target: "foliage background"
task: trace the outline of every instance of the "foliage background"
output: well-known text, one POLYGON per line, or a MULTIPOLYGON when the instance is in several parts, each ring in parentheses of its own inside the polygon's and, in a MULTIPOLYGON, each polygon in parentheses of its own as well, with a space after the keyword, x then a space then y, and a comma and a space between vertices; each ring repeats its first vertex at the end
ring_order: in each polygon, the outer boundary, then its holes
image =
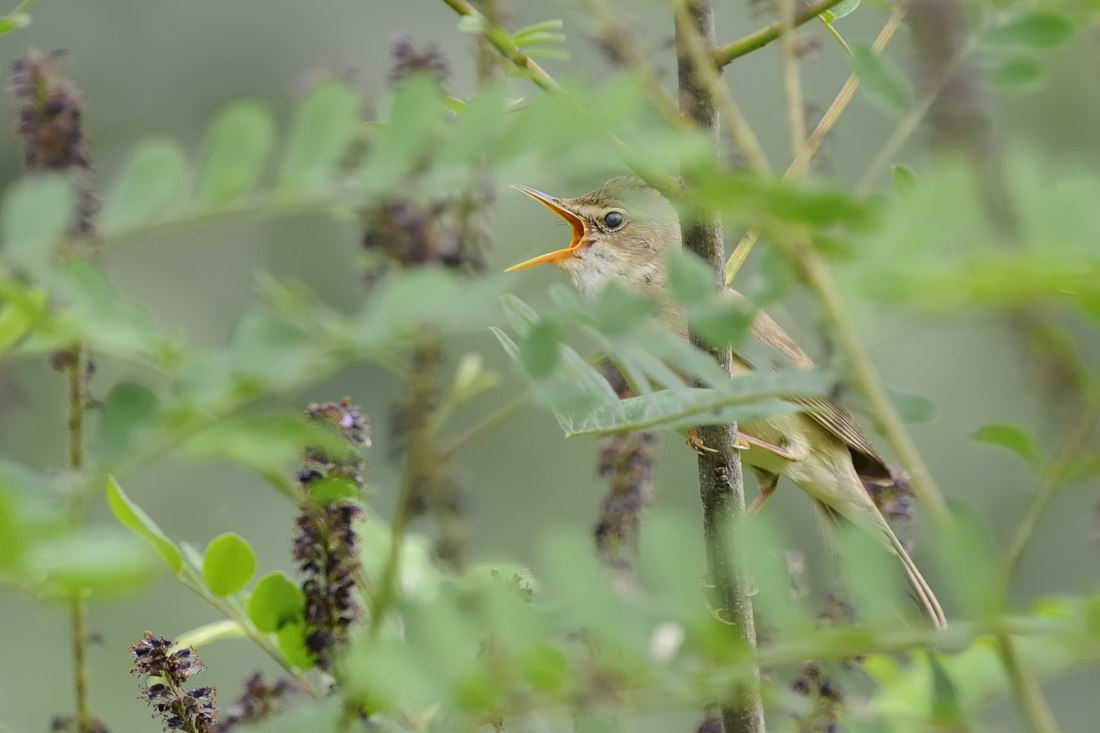
MULTIPOLYGON (((0 62, 6 67, 29 46, 72 52, 62 67, 84 90, 97 176, 109 182, 138 138, 168 134, 196 151, 206 125, 225 103, 244 95, 274 103, 284 121, 307 73, 335 63, 357 68, 370 94, 384 87, 390 43, 400 34, 436 44, 452 59, 452 89, 463 94, 474 86, 470 37, 455 31, 455 17, 443 4, 421 0, 347 0, 162 3, 128 0, 102 4, 44 1, 35 10, 33 26, 0 39, 0 62)), ((974 428, 993 421, 1031 425, 1040 438, 1060 417, 1034 387, 1034 377, 1003 321, 992 317, 917 318, 871 306, 854 295, 850 298, 884 380, 930 398, 940 409, 935 421, 912 429, 948 497, 963 502, 988 521, 1002 540, 1014 525, 1035 479, 1013 457, 969 439, 974 428)), ((256 272, 302 279, 328 303, 346 309, 361 300, 356 225, 318 216, 205 225, 149 240, 130 240, 106 253, 106 265, 118 289, 147 305, 161 323, 179 329, 191 343, 222 343, 253 294, 256 272)), ((554 526, 590 527, 604 488, 594 474, 594 440, 564 442, 549 413, 531 409, 468 448, 459 458, 468 481, 472 543, 477 558, 511 557, 537 566, 541 538, 554 526)), ((261 573, 290 565, 285 549, 294 508, 255 476, 237 467, 164 460, 127 480, 127 489, 172 537, 200 544, 226 530, 241 532, 257 549, 261 573)), ((1100 116, 1100 38, 1087 35, 1049 57, 1051 84, 1035 95, 996 99, 995 126, 1009 139, 1024 139, 1057 165, 1096 170, 1100 160, 1095 129, 1100 116)), ((14 733, 44 730, 50 715, 72 709, 65 612, 7 593, 0 595, 0 717, 14 733)), ((171 635, 213 616, 202 602, 165 576, 149 594, 91 606, 90 625, 104 640, 91 648, 92 708, 118 730, 152 729, 146 708, 137 699, 125 646, 155 621, 157 632, 171 635)), ((1015 587, 1021 597, 1093 589, 1100 580, 1094 486, 1061 491, 1025 557, 1015 587)), ((0 453, 46 470, 61 463, 63 440, 62 377, 36 363, 22 362, 0 371, 0 453)), ((285 404, 350 395, 375 419, 369 481, 375 506, 389 511, 399 466, 387 460, 386 416, 398 385, 382 370, 366 366, 346 370, 285 404)), ((777 44, 732 66, 726 75, 773 159, 781 160, 785 142, 777 44)), ((488 259, 493 271, 561 242, 563 231, 541 210, 499 181, 492 228, 497 242, 488 259)), ((855 181, 892 125, 863 98, 857 98, 825 149, 830 170, 843 181, 855 181)), ((512 27, 562 15, 574 67, 596 78, 611 72, 586 37, 584 16, 575 3, 516 0, 512 27)), ((659 454, 657 507, 694 520, 698 512, 693 455, 675 439, 667 439, 659 454)), ((1100 713, 1100 671, 1096 669, 1050 681, 1044 688, 1065 730, 1089 730, 1100 713)), ((613 5, 674 83, 670 14, 658 0, 621 0, 613 5)), ((845 59, 820 27, 806 30, 823 48, 804 68, 806 96, 824 107, 849 73, 845 59)), ((204 649, 208 682, 233 691, 243 673, 271 664, 245 640, 204 649)), ((810 551, 821 551, 807 501, 787 483, 767 510, 785 518, 810 551)), ((480 351, 516 390, 521 382, 488 333, 449 346, 450 355, 480 351)), ((531 169, 520 182, 567 195, 589 189, 596 182, 531 169)), ((758 26, 743 3, 722 3, 718 37, 732 39, 758 26)), ((848 40, 870 39, 886 13, 868 6, 842 23, 848 40)), ((0 137, 0 184, 20 176, 20 152, 13 136, 0 137)), ((545 269, 514 276, 513 288, 526 296, 563 277, 545 269)), ((689 729, 691 716, 680 719, 647 717, 636 730, 689 729)), ((891 47, 890 56, 907 68, 910 55, 903 32, 891 47)), ((790 330, 813 351, 819 339, 812 324, 790 330)), ((987 721, 1014 727, 1012 709, 999 706, 987 721)), ((790 327, 802 304, 797 296, 777 316, 790 327)), ((95 378, 101 389, 125 375, 115 368, 95 378)), ((924 155, 919 138, 905 153, 911 161, 924 155)), ((110 521, 103 504, 91 508, 92 520, 110 521)), ((533 92, 518 78, 511 85, 519 97, 533 92)))

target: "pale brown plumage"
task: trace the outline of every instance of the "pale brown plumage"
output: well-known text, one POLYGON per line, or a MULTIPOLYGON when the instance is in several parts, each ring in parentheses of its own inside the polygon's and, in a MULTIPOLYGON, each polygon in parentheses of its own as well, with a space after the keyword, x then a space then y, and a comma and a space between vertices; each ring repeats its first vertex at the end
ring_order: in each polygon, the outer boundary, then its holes
MULTIPOLYGON (((743 454, 744 462, 761 477, 761 500, 773 491, 778 475, 785 475, 806 491, 829 521, 842 517, 875 532, 898 558, 925 612, 937 627, 947 624, 938 600, 864 488, 861 480, 879 483, 891 480, 891 470, 850 413, 833 400, 815 397, 798 397, 790 399, 807 410, 738 426, 749 447, 743 454)), ((556 198, 525 187, 517 187, 542 202, 571 224, 574 238, 568 247, 529 260, 510 269, 550 262, 564 269, 581 292, 592 296, 613 279, 654 297, 660 304, 657 318, 686 336, 688 326, 681 307, 670 299, 667 288, 666 251, 681 246, 679 219, 674 207, 659 193, 636 178, 616 178, 577 198, 556 198)), ((814 363, 769 315, 757 311, 749 333, 752 340, 771 349, 778 358, 797 368, 810 368, 814 363)), ((753 364, 743 351, 734 351, 734 374, 761 368, 777 368, 771 364, 753 364)), ((742 297, 731 289, 730 297, 742 297)))

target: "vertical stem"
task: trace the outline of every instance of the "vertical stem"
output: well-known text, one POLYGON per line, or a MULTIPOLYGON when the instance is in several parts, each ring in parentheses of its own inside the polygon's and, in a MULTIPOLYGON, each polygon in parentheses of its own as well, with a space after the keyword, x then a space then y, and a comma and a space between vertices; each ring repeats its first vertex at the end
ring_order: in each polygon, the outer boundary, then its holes
MULTIPOLYGON (((705 445, 715 452, 702 452, 697 460, 709 581, 713 588, 713 599, 723 618, 749 649, 756 645, 754 619, 746 573, 732 550, 734 533, 744 513, 744 491, 740 457, 735 447, 736 425, 699 426, 698 432, 705 445)), ((705 71, 699 68, 700 55, 692 47, 692 41, 699 38, 707 45, 706 63, 711 63, 715 41, 713 0, 687 0, 676 14, 676 39, 680 100, 684 114, 711 135, 717 152, 719 121, 710 79, 718 70, 712 66, 705 71)), ((754 670, 721 706, 725 733, 764 733, 764 719, 758 670, 754 670)), ((715 288, 722 291, 724 257, 721 222, 716 212, 712 211, 682 223, 683 244, 713 267, 715 288)), ((731 367, 730 347, 712 348, 692 334, 693 341, 710 352, 728 373, 731 367)))
MULTIPOLYGON (((68 452, 68 463, 70 470, 78 471, 83 465, 83 423, 85 402, 83 349, 81 344, 76 343, 62 356, 68 389, 67 412, 68 452)), ((70 623, 74 670, 74 687, 77 729, 78 733, 90 733, 94 728, 88 701, 87 646, 86 611, 84 601, 75 595, 70 601, 70 623)), ((79 523, 82 516, 82 495, 78 492, 71 497, 69 510, 74 524, 79 523)))
POLYGON ((996 636, 1001 659, 1016 693, 1017 701, 1026 720, 1031 733, 1058 733, 1059 729, 1052 713, 1036 681, 1024 667, 1017 653, 1013 639, 1004 631, 996 636))
POLYGON ((788 131, 792 158, 797 156, 804 145, 806 138, 806 124, 796 36, 795 32, 796 0, 780 0, 781 19, 783 26, 782 42, 783 50, 783 66, 785 99, 788 119, 788 131))

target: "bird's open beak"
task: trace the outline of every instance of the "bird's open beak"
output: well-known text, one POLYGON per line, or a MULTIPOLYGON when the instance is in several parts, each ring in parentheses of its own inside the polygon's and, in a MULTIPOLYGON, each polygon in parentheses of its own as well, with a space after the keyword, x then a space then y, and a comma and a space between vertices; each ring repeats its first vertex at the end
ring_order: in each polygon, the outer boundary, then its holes
POLYGON ((586 237, 587 232, 585 223, 581 218, 563 206, 560 199, 526 186, 514 184, 514 188, 538 200, 555 213, 569 223, 572 229, 572 239, 568 247, 550 252, 533 258, 507 268, 504 272, 510 272, 531 267, 539 264, 557 262, 574 255, 586 237))

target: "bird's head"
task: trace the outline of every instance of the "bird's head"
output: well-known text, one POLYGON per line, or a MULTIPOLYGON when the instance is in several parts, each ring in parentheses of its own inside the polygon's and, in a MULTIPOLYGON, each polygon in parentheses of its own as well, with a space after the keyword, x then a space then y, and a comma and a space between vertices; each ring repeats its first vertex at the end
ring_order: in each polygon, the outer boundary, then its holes
POLYGON ((573 198, 555 197, 525 186, 515 187, 541 202, 567 222, 573 231, 569 246, 533 258, 508 268, 509 272, 544 263, 555 264, 569 274, 577 288, 587 295, 599 292, 610 280, 617 280, 628 287, 650 293, 663 291, 666 280, 666 253, 670 247, 680 248, 679 222, 675 208, 663 195, 636 177, 612 178, 589 193, 573 198))

